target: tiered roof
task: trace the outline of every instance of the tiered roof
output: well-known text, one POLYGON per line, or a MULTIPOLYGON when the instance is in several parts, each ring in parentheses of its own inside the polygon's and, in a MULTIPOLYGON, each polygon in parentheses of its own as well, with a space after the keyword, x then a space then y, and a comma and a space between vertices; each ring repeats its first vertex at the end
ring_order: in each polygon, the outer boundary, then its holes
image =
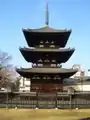
MULTIPOLYGON (((20 52, 21 52, 26 61, 34 63, 36 63, 36 65, 41 58, 42 62, 42 63, 47 64, 43 62, 45 61, 44 60, 48 59, 51 65, 53 59, 54 61, 55 59, 56 63, 60 63, 59 64, 67 62, 75 50, 73 47, 73 49, 67 48, 67 49, 63 47, 65 47, 69 37, 72 30, 70 28, 69 30, 65 29, 56 29, 49 27, 49 23, 48 10, 46 10, 46 22, 45 20, 46 26, 42 27, 43 28, 33 29, 23 29, 23 32, 26 39, 27 43, 29 47, 30 48, 23 47, 25 48, 20 48, 20 52), (45 45, 47 41, 49 43, 48 48, 47 45, 40 48, 41 40, 43 45, 45 45), (52 44, 52 40, 55 47, 51 48, 53 47, 50 48, 51 43, 52 44), (32 47, 34 48, 31 48, 32 47)), ((47 74, 51 74, 53 75, 58 74, 63 78, 67 78, 71 76, 77 72, 76 70, 72 69, 56 68, 50 68, 50 66, 46 67, 48 68, 32 68, 28 69, 20 68, 22 69, 17 69, 17 72, 21 75, 25 77, 30 77, 35 74, 43 74, 41 75, 47 74)))
MULTIPOLYGON (((35 63, 46 54, 47 55, 48 53, 49 58, 55 59, 57 63, 64 63, 69 60, 69 59, 75 50, 74 48, 70 49, 71 48, 64 48, 68 39, 69 36, 71 32, 71 30, 63 29, 65 30, 58 30, 51 28, 48 26, 38 29, 23 29, 24 34, 27 42, 29 46, 29 48, 23 47, 25 48, 21 48, 20 46, 20 50, 22 54, 26 61, 30 62, 35 63), (47 40, 48 38, 48 42, 49 41, 53 40, 60 48, 44 48, 46 47, 40 48, 36 48, 32 46, 34 46, 38 43, 39 43, 40 40, 47 40), (32 47, 34 48, 31 48, 32 47)), ((66 78, 71 76, 77 72, 76 70, 71 69, 55 68, 51 69, 53 68, 32 68, 28 69, 17 69, 17 72, 23 76, 26 77, 30 77, 30 74, 60 74, 60 75, 65 77, 66 78)))

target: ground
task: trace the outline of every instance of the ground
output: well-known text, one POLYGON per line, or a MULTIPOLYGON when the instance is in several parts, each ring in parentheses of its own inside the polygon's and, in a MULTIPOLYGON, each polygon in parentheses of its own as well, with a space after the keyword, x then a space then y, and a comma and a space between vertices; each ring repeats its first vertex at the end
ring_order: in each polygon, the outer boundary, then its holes
POLYGON ((80 110, 58 110, 54 109, 48 110, 50 109, 41 110, 43 109, 36 109, 38 110, 34 109, 30 110, 32 109, 0 109, 0 120, 79 120, 80 118, 89 117, 90 115, 90 110, 88 109, 84 110, 86 109, 80 110))

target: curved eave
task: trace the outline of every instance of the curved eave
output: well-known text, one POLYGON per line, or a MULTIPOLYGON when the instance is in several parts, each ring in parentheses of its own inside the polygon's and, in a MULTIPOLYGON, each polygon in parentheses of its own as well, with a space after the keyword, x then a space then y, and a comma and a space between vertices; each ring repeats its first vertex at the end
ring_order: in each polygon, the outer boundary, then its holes
POLYGON ((71 30, 62 30, 54 31, 56 30, 50 31, 50 29, 48 33, 48 31, 44 32, 43 30, 43 32, 41 31, 37 32, 37 30, 27 29, 23 29, 23 32, 28 45, 29 46, 33 47, 33 46, 38 44, 40 40, 48 40, 46 39, 53 41, 51 40, 55 40, 56 44, 56 45, 60 45, 61 47, 65 47, 66 44, 71 32, 71 30))
POLYGON ((20 75, 24 77, 29 78, 34 75, 59 75, 63 78, 68 78, 73 75, 78 71, 73 69, 68 69, 60 68, 62 69, 58 68, 52 68, 54 69, 50 68, 32 68, 28 69, 30 68, 26 69, 22 68, 20 69, 16 69, 16 70, 20 75))
POLYGON ((26 28, 28 29, 21 29, 24 31, 30 32, 34 32, 43 33, 41 32, 48 33, 52 33, 50 32, 54 33, 58 33, 71 31, 73 30, 69 29, 65 29, 67 28, 63 29, 60 29, 52 28, 48 26, 43 27, 35 29, 26 28))
POLYGON ((44 58, 42 57, 46 55, 44 54, 48 54, 49 60, 50 58, 53 59, 57 59, 55 60, 59 63, 64 63, 69 60, 69 59, 72 55, 75 50, 76 49, 36 49, 24 48, 20 48, 20 51, 23 56, 27 62, 34 62, 34 63, 41 58, 44 58))

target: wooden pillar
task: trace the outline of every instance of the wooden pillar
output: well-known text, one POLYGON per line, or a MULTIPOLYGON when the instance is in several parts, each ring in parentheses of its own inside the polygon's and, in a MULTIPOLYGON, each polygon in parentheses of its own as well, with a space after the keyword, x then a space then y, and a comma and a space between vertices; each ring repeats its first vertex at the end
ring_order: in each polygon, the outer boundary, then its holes
POLYGON ((56 95, 55 104, 56 109, 57 107, 57 93, 56 91, 56 95))

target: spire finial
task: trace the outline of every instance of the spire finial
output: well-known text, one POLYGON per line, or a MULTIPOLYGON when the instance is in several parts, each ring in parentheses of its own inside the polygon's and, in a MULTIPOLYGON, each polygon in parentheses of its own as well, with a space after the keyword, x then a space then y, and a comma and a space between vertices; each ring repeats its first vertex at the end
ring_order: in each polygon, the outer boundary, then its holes
POLYGON ((46 11, 45 16, 45 24, 48 25, 49 25, 49 15, 48 6, 48 2, 46 2, 46 9, 45 13, 46 11))

